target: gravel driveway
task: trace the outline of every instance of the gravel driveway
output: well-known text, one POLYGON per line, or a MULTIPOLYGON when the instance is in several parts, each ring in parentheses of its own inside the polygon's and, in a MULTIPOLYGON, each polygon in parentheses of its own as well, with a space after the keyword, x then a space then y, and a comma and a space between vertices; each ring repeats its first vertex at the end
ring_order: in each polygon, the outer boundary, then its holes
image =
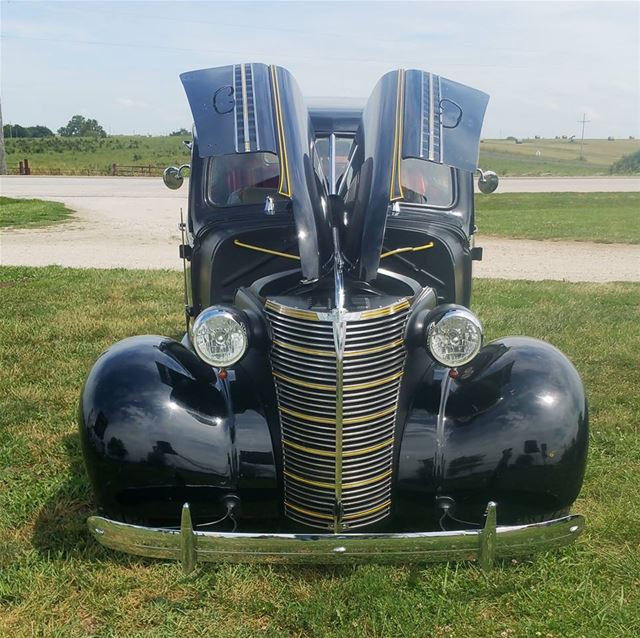
MULTIPOLYGON (((180 236, 177 227, 181 205, 186 211, 186 187, 178 191, 168 191, 159 178, 107 178, 3 177, 0 181, 2 196, 33 197, 62 201, 77 213, 72 221, 44 229, 22 230, 3 230, 0 240, 0 263, 4 265, 27 265, 40 266, 54 264, 76 267, 125 268, 182 268, 177 252, 180 236)), ((640 246, 590 243, 499 239, 479 236, 476 244, 484 247, 484 260, 475 265, 475 276, 514 279, 557 279, 573 281, 640 281, 640 246)), ((566 190, 577 192, 614 191, 640 191, 640 178, 505 178, 501 183, 500 192, 550 192, 566 190)))

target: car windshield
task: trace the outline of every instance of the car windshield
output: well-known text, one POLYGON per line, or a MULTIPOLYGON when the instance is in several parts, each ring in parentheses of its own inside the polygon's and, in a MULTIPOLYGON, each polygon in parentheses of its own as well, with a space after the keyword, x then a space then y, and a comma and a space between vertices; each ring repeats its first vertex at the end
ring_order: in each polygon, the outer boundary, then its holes
POLYGON ((402 159, 401 170, 401 178, 404 202, 426 205, 439 208, 450 208, 454 202, 454 184, 452 174, 452 170, 449 166, 412 158, 402 159))
POLYGON ((278 187, 280 176, 280 163, 277 155, 271 153, 257 152, 225 155, 210 158, 208 166, 208 198, 213 205, 224 207, 265 203, 266 196, 270 196, 277 200, 287 199, 278 193, 278 187))
MULTIPOLYGON (((338 182, 346 169, 349 157, 349 153, 353 144, 353 136, 342 136, 336 135, 335 142, 335 173, 336 183, 338 182)), ((330 137, 317 137, 315 145, 321 160, 324 175, 328 177, 331 175, 330 156, 330 137)))

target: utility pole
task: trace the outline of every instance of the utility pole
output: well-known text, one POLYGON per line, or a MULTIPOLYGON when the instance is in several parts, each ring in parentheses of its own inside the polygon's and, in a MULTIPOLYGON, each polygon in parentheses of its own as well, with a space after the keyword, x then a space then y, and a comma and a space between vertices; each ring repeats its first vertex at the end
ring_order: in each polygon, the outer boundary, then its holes
POLYGON ((582 124, 581 144, 580 151, 580 160, 584 160, 583 154, 584 134, 585 128, 585 124, 589 122, 590 122, 590 120, 586 120, 586 113, 583 113, 583 118, 577 122, 582 124))
POLYGON ((1 105, 0 101, 0 175, 7 175, 7 168, 5 152, 4 137, 3 127, 1 105))

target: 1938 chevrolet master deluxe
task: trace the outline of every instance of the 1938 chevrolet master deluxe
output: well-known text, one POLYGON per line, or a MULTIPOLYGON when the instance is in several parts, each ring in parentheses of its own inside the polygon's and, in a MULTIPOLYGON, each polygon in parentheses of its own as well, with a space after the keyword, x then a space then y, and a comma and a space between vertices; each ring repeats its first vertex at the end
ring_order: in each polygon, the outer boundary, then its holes
MULTIPOLYGON (((291 73, 277 66, 241 64, 186 73, 181 76, 194 118, 188 211, 180 251, 185 264, 186 333, 181 342, 161 336, 132 337, 113 346, 97 360, 83 387, 78 421, 86 465, 100 513, 87 521, 95 538, 108 547, 146 556, 181 559, 187 571, 198 561, 382 562, 475 559, 488 568, 494 559, 561 546, 574 540, 584 526, 582 517, 568 513, 581 488, 587 455, 588 415, 582 383, 572 364, 553 346, 531 338, 507 337, 484 344, 481 322, 470 310, 472 261, 482 256, 474 244, 474 184, 481 127, 488 95, 426 71, 398 70, 382 76, 363 110, 306 108, 291 73)), ((179 188, 185 166, 165 170, 165 184, 179 188)), ((496 189, 497 176, 480 171, 479 188, 486 193, 496 189)))

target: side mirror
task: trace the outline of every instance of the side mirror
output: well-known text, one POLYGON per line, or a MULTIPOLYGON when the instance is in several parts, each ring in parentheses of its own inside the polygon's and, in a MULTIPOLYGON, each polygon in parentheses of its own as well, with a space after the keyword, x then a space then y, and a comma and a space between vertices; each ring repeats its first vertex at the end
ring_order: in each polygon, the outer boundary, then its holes
POLYGON ((182 186, 184 179, 183 171, 190 168, 190 164, 185 164, 179 167, 171 166, 166 168, 163 173, 163 179, 165 186, 172 190, 177 190, 182 186))
POLYGON ((478 187, 481 192, 485 194, 489 194, 494 192, 497 188, 499 184, 499 180, 498 176, 495 172, 491 171, 483 171, 480 169, 478 169, 480 176, 478 180, 478 187))

